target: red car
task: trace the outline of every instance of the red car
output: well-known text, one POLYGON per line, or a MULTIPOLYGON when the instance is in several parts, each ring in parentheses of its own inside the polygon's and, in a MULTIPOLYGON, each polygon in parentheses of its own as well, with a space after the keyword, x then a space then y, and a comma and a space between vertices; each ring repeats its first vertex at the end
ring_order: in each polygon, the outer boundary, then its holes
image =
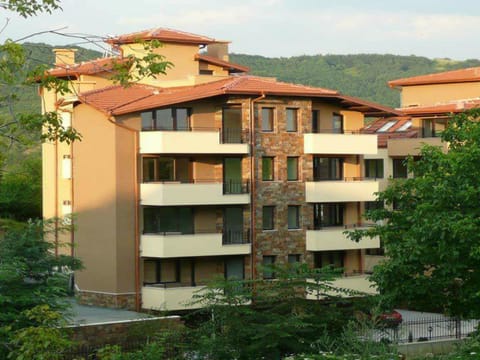
POLYGON ((402 323, 403 319, 401 314, 397 311, 393 310, 394 311, 383 313, 381 314, 376 317, 375 322, 377 324, 384 327, 397 327, 402 323))

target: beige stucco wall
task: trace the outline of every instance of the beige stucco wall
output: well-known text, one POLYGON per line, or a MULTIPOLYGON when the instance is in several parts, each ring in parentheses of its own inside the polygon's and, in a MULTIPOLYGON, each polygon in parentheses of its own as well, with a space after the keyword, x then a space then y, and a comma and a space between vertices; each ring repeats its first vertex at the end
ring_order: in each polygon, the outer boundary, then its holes
POLYGON ((446 84, 407 86, 402 87, 401 92, 401 106, 406 107, 414 105, 432 105, 453 100, 465 99, 470 98, 475 98, 480 96, 480 82, 467 82, 469 83, 446 84))
POLYGON ((344 110, 339 113, 344 116, 344 130, 348 132, 349 131, 356 131, 364 127, 364 116, 362 113, 355 111, 346 111, 344 110))
MULTIPOLYGON (((194 58, 200 48, 196 45, 184 44, 164 43, 162 47, 155 49, 155 53, 160 54, 165 57, 165 60, 173 63, 173 67, 167 70, 166 75, 158 75, 157 79, 149 78, 143 78, 138 82, 146 84, 159 85, 159 82, 164 81, 182 80, 199 75, 199 63, 194 58)), ((121 46, 124 56, 133 55, 140 58, 146 55, 141 44, 126 44, 121 46)))
POLYGON ((133 134, 127 130, 119 128, 108 122, 104 115, 86 105, 80 105, 75 108, 74 119, 74 127, 83 135, 83 141, 74 144, 74 211, 77 215, 77 230, 75 234, 76 254, 84 263, 85 270, 79 272, 76 278, 78 286, 82 290, 122 293, 134 291, 134 203, 134 182, 133 159, 134 153, 133 134))

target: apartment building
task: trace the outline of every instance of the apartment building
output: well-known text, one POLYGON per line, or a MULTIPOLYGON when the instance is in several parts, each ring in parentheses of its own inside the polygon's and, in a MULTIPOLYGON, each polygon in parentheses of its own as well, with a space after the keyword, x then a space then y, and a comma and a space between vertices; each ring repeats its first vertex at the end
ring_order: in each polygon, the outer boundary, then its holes
MULTIPOLYGON (((44 144, 44 217, 72 215, 75 231, 55 235, 53 241, 73 243, 73 253, 83 261, 85 269, 74 275, 78 296, 83 303, 125 308, 181 310, 193 307, 189 302, 193 293, 215 276, 243 278, 272 277, 271 273, 261 271, 261 265, 304 262, 313 267, 332 265, 343 267, 346 275, 364 274, 366 249, 379 248, 379 239, 373 239, 355 243, 345 238, 344 229, 363 226, 364 203, 373 200, 379 181, 364 178, 364 157, 377 155, 377 135, 360 133, 365 116, 381 117, 400 115, 393 109, 342 94, 334 90, 280 82, 275 79, 248 75, 248 68, 229 62, 228 42, 169 29, 160 28, 107 39, 120 55, 83 63, 75 63, 73 50, 57 49, 57 64, 50 74, 71 80, 72 93, 61 97, 45 89, 41 90, 45 111, 59 111, 66 126, 72 126, 82 134, 82 140, 69 145, 57 142, 44 144), (137 39, 162 41, 163 46, 157 50, 175 65, 166 75, 143 79, 127 88, 112 84, 109 78, 114 64, 130 54, 141 52, 137 39)), ((356 276, 353 288, 365 285, 365 277, 356 276)))

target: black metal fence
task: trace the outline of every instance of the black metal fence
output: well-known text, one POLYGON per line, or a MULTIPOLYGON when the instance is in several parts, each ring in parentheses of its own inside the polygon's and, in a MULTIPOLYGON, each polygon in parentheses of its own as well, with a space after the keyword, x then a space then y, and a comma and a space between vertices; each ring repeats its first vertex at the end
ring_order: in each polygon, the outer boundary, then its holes
POLYGON ((445 339, 461 339, 476 331, 480 323, 480 320, 464 320, 456 318, 451 318, 440 316, 436 317, 409 320, 405 320, 396 327, 389 327, 374 329, 371 334, 374 340, 379 341, 385 341, 399 343, 430 341, 445 339))

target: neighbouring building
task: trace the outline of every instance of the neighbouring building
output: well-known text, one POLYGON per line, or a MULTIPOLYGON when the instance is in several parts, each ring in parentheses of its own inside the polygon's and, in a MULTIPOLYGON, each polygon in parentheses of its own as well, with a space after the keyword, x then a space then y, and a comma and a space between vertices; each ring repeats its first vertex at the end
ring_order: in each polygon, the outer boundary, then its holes
POLYGON ((159 28, 107 39, 119 56, 76 64, 73 50, 57 49, 56 67, 49 74, 71 80, 71 93, 63 97, 41 88, 44 111, 59 111, 65 126, 74 126, 81 134, 83 139, 70 145, 56 142, 43 144, 44 217, 61 217, 72 214, 75 231, 55 234, 53 241, 73 243, 73 253, 83 261, 85 268, 74 276, 79 298, 84 303, 116 307, 178 310, 185 309, 192 293, 214 276, 245 278, 272 277, 271 272, 259 273, 261 265, 303 262, 316 267, 329 265, 342 266, 354 289, 365 285, 366 250, 379 248, 379 239, 351 242, 343 233, 345 229, 364 226, 362 216, 366 203, 374 200, 380 185, 373 173, 366 174, 365 157, 374 158, 378 155, 377 134, 361 134, 365 117, 400 116, 400 112, 378 104, 347 96, 333 90, 286 83, 269 78, 248 75, 248 68, 229 62, 228 42, 168 29, 159 28), (166 75, 144 79, 128 87, 113 85, 109 77, 116 63, 141 50, 138 40, 161 40, 164 46, 156 50, 175 65, 166 75))

